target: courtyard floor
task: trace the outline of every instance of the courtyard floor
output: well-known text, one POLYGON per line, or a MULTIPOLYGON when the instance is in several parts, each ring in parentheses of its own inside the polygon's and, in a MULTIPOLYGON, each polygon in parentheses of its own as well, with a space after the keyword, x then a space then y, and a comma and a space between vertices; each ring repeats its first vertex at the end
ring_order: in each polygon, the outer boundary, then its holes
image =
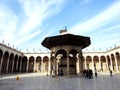
POLYGON ((88 79, 86 79, 82 77, 71 77, 73 78, 66 77, 62 77, 54 78, 49 76, 43 75, 41 75, 37 73, 34 73, 30 74, 25 74, 9 75, 4 75, 0 76, 0 90, 120 90, 120 75, 113 75, 113 77, 111 77, 108 75, 98 75, 98 78, 88 79), (16 80, 16 78, 18 75, 20 79, 18 80, 16 80))

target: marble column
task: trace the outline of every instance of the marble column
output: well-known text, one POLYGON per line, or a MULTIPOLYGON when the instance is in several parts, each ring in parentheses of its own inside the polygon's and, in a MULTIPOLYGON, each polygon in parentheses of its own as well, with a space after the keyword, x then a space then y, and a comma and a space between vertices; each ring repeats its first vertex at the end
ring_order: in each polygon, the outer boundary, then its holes
POLYGON ((85 69, 87 69, 86 57, 85 60, 85 69))
POLYGON ((67 76, 71 75, 70 74, 69 70, 70 66, 69 59, 69 54, 67 52, 67 76))
POLYGON ((93 56, 92 58, 92 66, 93 74, 95 71, 94 65, 93 56))
POLYGON ((16 69, 18 72, 18 66, 19 58, 17 58, 16 69))
POLYGON ((21 73, 22 65, 22 58, 20 61, 20 71, 21 73))
POLYGON ((14 63, 15 57, 13 57, 12 68, 12 74, 14 70, 14 63))
POLYGON ((82 58, 82 51, 80 51, 79 54, 79 75, 82 76, 83 74, 83 64, 82 61, 83 63, 82 58))
POLYGON ((102 58, 98 57, 99 61, 99 69, 101 72, 102 67, 101 69, 101 59, 102 58))
POLYGON ((116 71, 119 72, 118 68, 118 64, 117 59, 115 56, 115 61, 116 67, 116 71))
POLYGON ((3 57, 2 55, 1 59, 0 68, 0 74, 2 74, 1 69, 2 69, 3 57))
POLYGON ((107 57, 105 57, 106 61, 107 72, 108 70, 109 72, 108 62, 107 57))
POLYGON ((48 74, 50 74, 51 70, 51 59, 49 59, 48 66, 49 66, 48 69, 48 74))
POLYGON ((113 66, 112 57, 110 55, 110 64, 111 66, 110 68, 113 72, 113 66))
POLYGON ((34 68, 33 72, 36 72, 36 58, 34 61, 34 67, 33 70, 34 68))
POLYGON ((41 60, 41 71, 43 74, 43 57, 41 60))
POLYGON ((52 63, 52 59, 50 59, 50 74, 52 77, 52 70, 53 68, 52 63))
POLYGON ((8 72, 8 70, 10 58, 8 56, 7 61, 6 72, 7 74, 8 72))
POLYGON ((29 58, 27 61, 26 72, 28 72, 29 66, 29 58))

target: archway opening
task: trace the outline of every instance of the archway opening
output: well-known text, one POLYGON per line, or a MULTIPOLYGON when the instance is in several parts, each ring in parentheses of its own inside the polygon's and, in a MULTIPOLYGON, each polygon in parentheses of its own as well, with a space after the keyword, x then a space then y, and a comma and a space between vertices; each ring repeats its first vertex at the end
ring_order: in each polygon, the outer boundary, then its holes
POLYGON ((40 56, 39 55, 36 59, 36 72, 41 72, 41 62, 42 60, 40 56))
POLYGON ((116 52, 116 56, 118 68, 118 69, 120 73, 120 53, 118 52, 116 52))
POLYGON ((26 72, 27 64, 27 57, 25 55, 22 59, 22 65, 21 72, 25 73, 26 72))
POLYGON ((102 72, 106 72, 107 70, 107 65, 105 56, 101 56, 100 58, 101 62, 101 70, 102 72))
POLYGON ((14 57, 13 53, 11 53, 9 59, 9 64, 8 69, 8 73, 12 73, 12 69, 14 57))
POLYGON ((8 52, 5 52, 3 58, 2 67, 1 68, 1 72, 2 74, 6 74, 7 66, 7 65, 9 54, 8 52))
POLYGON ((34 67, 35 69, 34 62, 34 57, 32 55, 29 59, 28 72, 34 72, 34 67))
POLYGON ((77 60, 77 56, 76 58, 77 54, 77 51, 73 49, 69 52, 69 62, 70 68, 69 66, 70 70, 70 75, 76 75, 77 73, 77 65, 76 67, 77 60))
POLYGON ((58 50, 55 56, 57 61, 57 71, 58 75, 67 75, 67 62, 66 57, 67 59, 67 54, 65 50, 61 49, 59 50, 58 50))
POLYGON ((43 57, 43 72, 44 72, 48 74, 49 63, 49 59, 48 56, 44 56, 46 57, 43 57))
POLYGON ((86 59, 87 69, 92 69, 92 60, 91 56, 87 56, 86 59))
POLYGON ((94 56, 93 59, 94 65, 94 69, 98 71, 100 70, 100 66, 98 56, 94 56))

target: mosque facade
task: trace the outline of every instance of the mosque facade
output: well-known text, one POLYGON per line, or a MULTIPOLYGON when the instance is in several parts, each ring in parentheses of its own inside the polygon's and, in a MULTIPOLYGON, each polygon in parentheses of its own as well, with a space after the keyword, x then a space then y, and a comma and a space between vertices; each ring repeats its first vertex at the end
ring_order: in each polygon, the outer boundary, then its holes
MULTIPOLYGON (((14 48, 12 48, 2 43, 0 43, 0 74, 5 74, 22 73, 45 73, 49 75, 52 74, 53 67, 54 61, 53 63, 53 58, 50 53, 50 52, 45 53, 43 52, 33 52, 35 53, 27 52, 25 53, 18 50, 14 48)), ((115 73, 120 73, 120 46, 118 46, 114 48, 109 50, 96 52, 88 52, 90 51, 83 52, 82 57, 82 62, 83 70, 86 69, 92 69, 94 73, 94 70, 97 70, 98 72, 105 73, 109 72, 109 70, 112 70, 114 74, 115 73)), ((76 60, 75 65, 74 69, 75 68, 77 75, 79 72, 79 67, 77 59, 76 60)))

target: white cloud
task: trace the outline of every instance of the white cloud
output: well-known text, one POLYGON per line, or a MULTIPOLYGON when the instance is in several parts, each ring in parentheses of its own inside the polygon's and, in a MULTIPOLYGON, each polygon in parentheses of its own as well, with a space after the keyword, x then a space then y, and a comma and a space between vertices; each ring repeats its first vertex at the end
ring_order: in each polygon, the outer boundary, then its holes
POLYGON ((43 0, 39 1, 41 0, 35 0, 37 1, 33 0, 29 1, 25 0, 20 0, 21 3, 23 7, 23 9, 25 13, 27 20, 26 18, 23 24, 19 31, 20 35, 23 35, 21 36, 28 34, 28 33, 31 34, 32 34, 32 33, 35 29, 35 28, 39 26, 40 28, 41 26, 43 21, 47 18, 59 12, 59 9, 61 9, 60 7, 64 0, 57 0, 59 1, 53 0, 49 1, 43 0))
POLYGON ((44 20, 54 15, 60 11, 63 4, 64 1, 65 3, 65 0, 33 0, 18 0, 19 4, 19 8, 14 8, 15 9, 19 11, 15 12, 14 12, 13 8, 11 8, 8 6, 10 6, 9 3, 4 3, 0 5, 0 28, 1 42, 3 38, 7 44, 9 42, 17 46, 19 46, 21 45, 40 34, 40 32, 44 29, 38 29, 38 27, 41 27, 44 20))
POLYGON ((110 31, 114 30, 114 31, 119 28, 120 28, 120 24, 116 25, 115 25, 111 27, 104 30, 102 31, 110 31))
POLYGON ((9 9, 10 8, 5 5, 1 5, 0 8, 0 31, 1 39, 3 39, 10 42, 12 41, 14 34, 15 31, 17 26, 18 18, 14 13, 13 11, 9 9))
MULTIPOLYGON (((16 42, 14 42, 15 45, 20 45, 21 43, 24 43, 24 41, 27 41, 31 39, 40 33, 40 31, 38 31, 31 34, 30 35, 27 35, 25 37, 21 37, 20 40, 18 40, 16 42), (26 38, 25 38, 26 37, 26 38)), ((33 41, 31 43, 33 42, 33 41)))
POLYGON ((26 0, 20 0, 21 4, 22 2, 23 8, 23 9, 25 12, 27 20, 26 21, 23 25, 20 32, 21 34, 26 33, 28 33, 32 31, 32 29, 33 31, 35 27, 39 25, 40 27, 41 25, 41 24, 45 18, 46 19, 47 17, 51 17, 49 16, 56 14, 56 12, 59 12, 57 11, 58 9, 59 10, 58 7, 60 7, 59 4, 60 6, 63 0, 61 0, 61 3, 60 0, 56 1, 57 0, 52 0, 45 2, 47 0, 40 0, 42 1, 38 0, 34 1, 36 0, 28 0, 30 1, 26 0), (54 7, 54 8, 51 7, 55 6, 54 7))
POLYGON ((76 34, 81 33, 79 34, 84 33, 91 31, 92 31, 104 25, 110 23, 108 22, 112 22, 113 19, 120 16, 120 11, 119 13, 120 6, 120 2, 117 2, 115 3, 111 6, 105 10, 101 13, 90 19, 82 23, 79 23, 70 29, 70 32, 73 33, 78 33, 76 34))
MULTIPOLYGON (((101 30, 101 29, 98 31, 91 34, 90 35, 92 36, 100 34, 105 34, 109 32, 114 32, 118 31, 120 27, 120 24, 116 24, 118 25, 111 26, 101 30)), ((109 34, 106 35, 109 36, 109 34)), ((113 34, 114 33, 112 33, 112 34, 113 34)), ((120 34, 120 33, 119 32, 119 34, 120 34)), ((110 36, 111 36, 111 35, 110 34, 110 36)))

